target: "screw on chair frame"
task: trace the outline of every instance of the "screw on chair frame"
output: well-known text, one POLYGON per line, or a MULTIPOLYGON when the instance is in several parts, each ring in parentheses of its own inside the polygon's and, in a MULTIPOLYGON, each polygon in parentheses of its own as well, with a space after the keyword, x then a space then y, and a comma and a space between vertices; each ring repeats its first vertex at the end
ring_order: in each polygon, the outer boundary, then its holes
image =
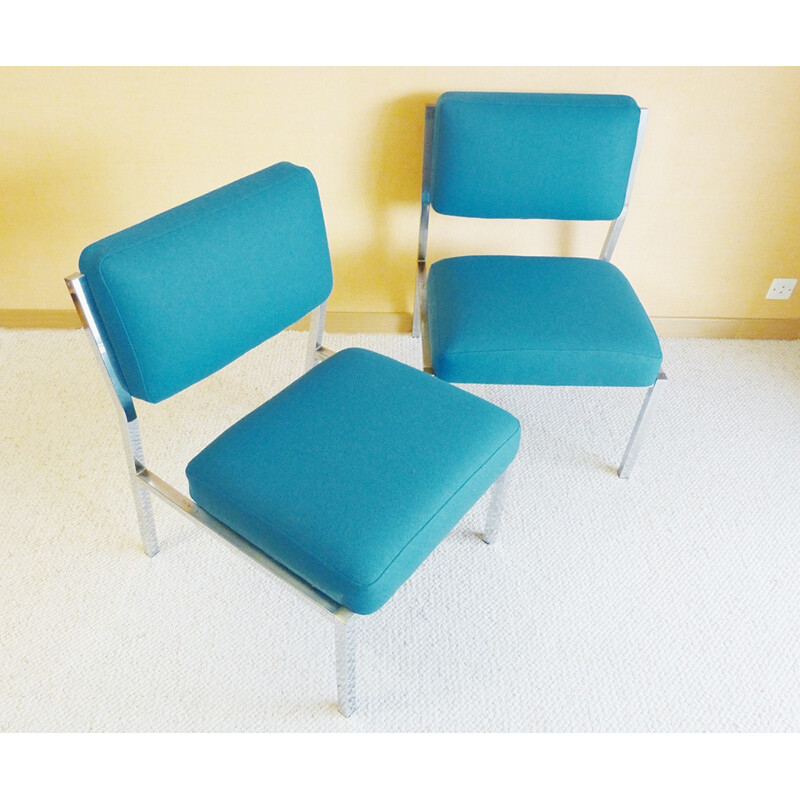
MULTIPOLYGON (((419 229, 418 252, 412 330, 412 337, 421 339, 423 369, 430 374, 434 374, 432 364, 428 322, 426 285, 428 274, 427 255, 431 201, 431 169, 435 108, 435 104, 425 104, 425 114, 420 224, 419 229)), ((628 442, 617 475, 623 479, 629 479, 645 437, 655 408, 660 400, 666 386, 667 376, 660 370, 656 381, 648 388, 636 422, 628 442)), ((648 117, 648 109, 641 108, 636 141, 622 210, 616 219, 611 221, 600 255, 601 260, 610 261, 620 236, 627 214, 635 175, 639 160, 648 117)))
MULTIPOLYGON (((354 713, 356 704, 355 649, 354 612, 321 592, 257 548, 233 530, 198 506, 195 502, 148 469, 145 465, 140 429, 132 397, 127 389, 83 274, 76 273, 65 280, 83 326, 86 330, 92 349, 99 361, 109 389, 116 403, 134 500, 145 553, 152 558, 158 553, 158 543, 150 494, 155 495, 197 524, 216 534, 232 547, 293 588, 302 597, 333 620, 335 632, 335 662, 338 710, 347 718, 354 713)), ((311 311, 305 363, 306 371, 335 353, 322 345, 326 303, 311 311)), ((488 544, 495 540, 503 510, 508 469, 494 481, 483 540, 488 544)))

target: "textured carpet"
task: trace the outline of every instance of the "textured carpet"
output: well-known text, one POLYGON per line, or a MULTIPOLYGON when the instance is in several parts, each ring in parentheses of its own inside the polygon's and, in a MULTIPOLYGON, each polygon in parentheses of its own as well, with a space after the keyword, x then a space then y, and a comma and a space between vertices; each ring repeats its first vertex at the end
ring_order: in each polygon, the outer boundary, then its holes
MULTIPOLYGON (((630 482, 614 475, 644 390, 469 387, 517 415, 523 426, 522 449, 510 475, 507 514, 497 543, 489 548, 477 539, 488 499, 483 499, 381 612, 358 620, 358 711, 347 721, 336 712, 332 623, 286 587, 179 514, 155 503, 162 552, 152 561, 142 553, 112 404, 82 332, 4 330, 0 332, 0 512, 0 731, 800 731, 800 342, 664 340, 667 392, 630 482)), ((299 374, 306 336, 285 332, 220 374, 156 407, 139 404, 147 459, 153 471, 185 490, 183 464, 215 435, 299 374)), ((361 345, 417 365, 417 343, 405 335, 329 335, 324 342, 333 349, 361 345)))

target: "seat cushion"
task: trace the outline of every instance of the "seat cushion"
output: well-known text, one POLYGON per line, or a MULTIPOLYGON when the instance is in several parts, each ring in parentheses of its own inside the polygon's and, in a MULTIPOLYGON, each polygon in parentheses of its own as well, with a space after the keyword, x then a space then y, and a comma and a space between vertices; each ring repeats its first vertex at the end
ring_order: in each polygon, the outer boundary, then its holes
POLYGON ((186 470, 191 494, 198 505, 313 586, 356 613, 368 614, 382 606, 512 461, 518 447, 520 428, 515 417, 483 400, 424 373, 369 351, 353 348, 330 357, 226 431, 191 461, 186 470))
POLYGON ((649 386, 657 379, 662 359, 659 340, 646 313, 629 282, 617 268, 608 262, 593 259, 507 256, 467 256, 441 260, 432 265, 427 286, 427 301, 433 371, 439 378, 456 383, 483 383, 592 386, 649 386))

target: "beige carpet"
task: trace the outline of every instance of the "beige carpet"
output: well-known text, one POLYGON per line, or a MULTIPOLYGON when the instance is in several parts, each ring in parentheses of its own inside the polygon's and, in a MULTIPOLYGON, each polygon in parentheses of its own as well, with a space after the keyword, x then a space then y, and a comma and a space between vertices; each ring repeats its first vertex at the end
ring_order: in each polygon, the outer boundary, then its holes
MULTIPOLYGON (((336 710, 331 622, 266 573, 169 509, 156 505, 162 552, 151 561, 142 552, 111 403, 82 332, 0 330, 0 512, 0 731, 800 731, 800 342, 664 340, 668 391, 630 482, 614 475, 643 395, 641 390, 481 387, 474 390, 520 417, 523 443, 510 480, 508 513, 498 543, 488 548, 475 537, 486 510, 485 497, 382 610, 358 621, 358 712, 347 721, 336 710)), ((300 373, 305 336, 286 332, 239 361, 228 371, 156 407, 139 404, 147 459, 155 472, 185 490, 182 465, 212 437, 300 373)), ((417 343, 405 336, 327 336, 328 347, 365 346, 417 365, 417 343)))

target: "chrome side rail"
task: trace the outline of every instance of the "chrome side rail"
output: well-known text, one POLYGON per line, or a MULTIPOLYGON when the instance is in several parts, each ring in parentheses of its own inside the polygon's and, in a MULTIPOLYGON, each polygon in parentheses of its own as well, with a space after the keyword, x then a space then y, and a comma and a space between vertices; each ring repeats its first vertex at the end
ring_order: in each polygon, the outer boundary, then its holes
POLYGON ((431 203, 431 169, 435 105, 426 105, 425 114, 421 200, 421 207, 418 246, 418 252, 412 332, 413 338, 423 338, 423 360, 426 368, 430 367, 430 358, 425 359, 426 338, 424 334, 427 321, 426 295, 425 290, 427 278, 427 249, 431 203))
POLYGON ((291 586, 316 606, 333 615, 352 614, 343 606, 317 589, 257 548, 229 527, 199 507, 196 503, 142 465, 137 463, 137 478, 144 487, 190 519, 215 533, 230 545, 291 586))
POLYGON ((66 283, 82 323, 87 333, 91 348, 101 367, 101 373, 111 394, 118 402, 114 404, 119 416, 119 420, 131 487, 144 550, 149 557, 155 556, 159 549, 151 500, 148 493, 136 482, 136 464, 144 459, 141 433, 132 397, 128 390, 117 360, 108 344, 106 332, 83 276, 77 273, 65 279, 66 283))
POLYGON ((611 223, 600 256, 601 260, 610 261, 621 233, 627 214, 635 176, 639 160, 649 112, 647 108, 641 108, 636 142, 632 160, 623 208, 618 218, 611 223))
POLYGON ((117 360, 107 342, 107 335, 93 300, 87 289, 85 278, 82 274, 76 273, 64 279, 82 324, 87 331, 95 353, 99 357, 103 373, 110 381, 109 387, 121 406, 127 421, 136 420, 136 414, 132 398, 126 386, 117 360))
MULTIPOLYGON (((87 330, 92 348, 99 361, 120 415, 120 420, 136 509, 145 551, 151 557, 157 555, 158 547, 150 494, 156 495, 196 523, 218 535, 221 539, 293 588, 314 606, 332 616, 336 627, 336 669, 339 712, 348 717, 355 711, 355 641, 352 624, 347 625, 354 613, 317 589, 267 555, 145 467, 140 428, 131 395, 128 391, 118 363, 107 339, 107 334, 82 274, 77 273, 65 279, 83 326, 87 330)), ((334 353, 320 344, 324 325, 325 303, 313 311, 307 358, 307 369, 334 353)))

